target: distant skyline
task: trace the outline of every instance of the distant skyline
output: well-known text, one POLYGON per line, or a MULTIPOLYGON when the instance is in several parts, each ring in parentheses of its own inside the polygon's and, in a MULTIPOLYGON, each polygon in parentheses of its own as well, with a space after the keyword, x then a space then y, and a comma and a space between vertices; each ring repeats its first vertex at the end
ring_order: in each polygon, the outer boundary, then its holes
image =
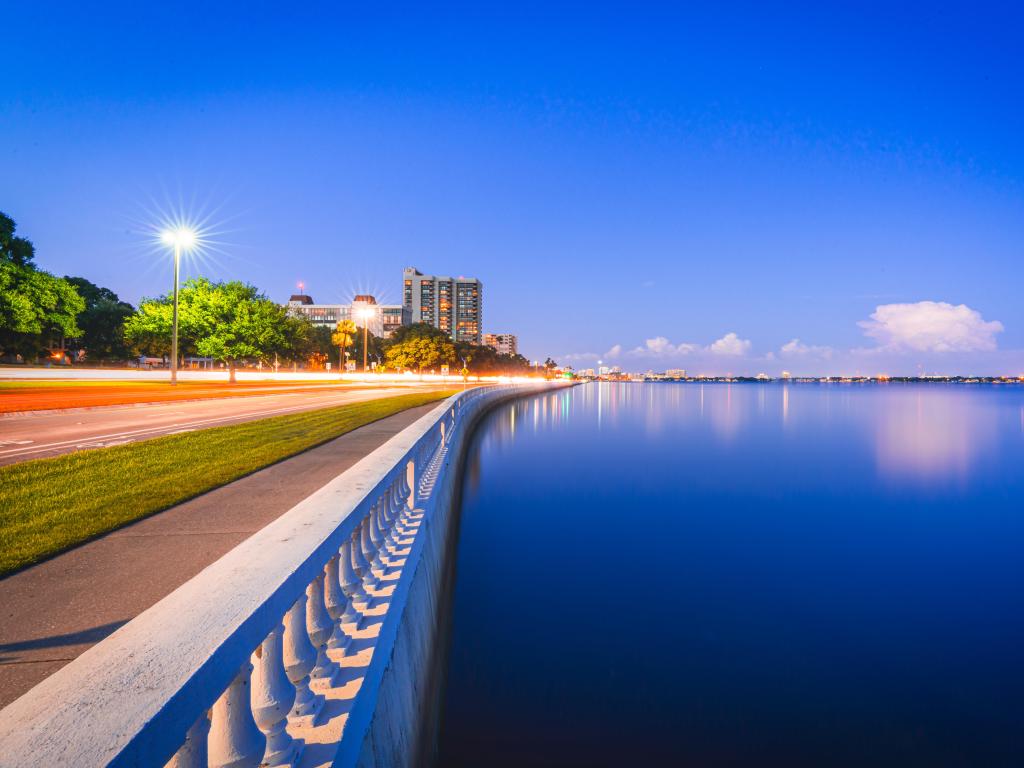
POLYGON ((317 302, 343 302, 362 292, 399 304, 402 268, 479 278, 484 283, 484 331, 517 333, 523 354, 593 368, 599 359, 628 370, 684 368, 693 373, 1024 374, 1024 142, 1022 13, 1007 4, 901 7, 878 3, 841 10, 808 3, 740 3, 681 11, 672 6, 511 4, 502 11, 436 5, 374 15, 333 6, 237 6, 34 3, 17 1, 5 7, 5 83, 0 95, 0 207, 37 246, 37 263, 49 272, 87 277, 135 303, 170 287, 170 259, 153 248, 145 233, 160 213, 181 209, 209 218, 215 247, 185 273, 249 281, 284 302, 301 281, 317 302))

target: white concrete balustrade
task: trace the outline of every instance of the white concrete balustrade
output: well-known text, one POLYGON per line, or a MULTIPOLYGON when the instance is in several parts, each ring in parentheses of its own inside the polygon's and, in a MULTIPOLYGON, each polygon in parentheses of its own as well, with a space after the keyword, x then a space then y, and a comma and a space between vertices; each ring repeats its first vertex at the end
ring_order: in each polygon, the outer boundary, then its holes
POLYGON ((513 385, 469 390, 444 403, 93 648, 0 712, 0 766, 91 766, 110 765, 245 768, 260 766, 355 765, 374 710, 378 692, 426 528, 430 525, 436 479, 452 464, 452 442, 463 439, 476 417, 496 401, 537 390, 541 385, 513 385))

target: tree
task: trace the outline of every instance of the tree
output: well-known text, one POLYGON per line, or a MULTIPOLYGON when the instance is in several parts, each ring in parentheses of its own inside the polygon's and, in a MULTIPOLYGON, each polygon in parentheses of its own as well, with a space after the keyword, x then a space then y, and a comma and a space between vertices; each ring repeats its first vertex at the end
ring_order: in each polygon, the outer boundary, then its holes
MULTIPOLYGON (((303 343, 306 325, 288 316, 285 309, 257 292, 256 287, 237 281, 214 283, 205 278, 187 280, 179 294, 179 337, 182 349, 193 349, 196 353, 228 364, 230 382, 236 381, 235 370, 238 361, 251 358, 264 358, 271 354, 290 351, 303 343)), ((140 346, 158 344, 164 350, 170 345, 172 295, 156 299, 146 299, 125 325, 126 336, 140 346)))
POLYGON ((55 341, 55 337, 66 338, 82 334, 75 319, 86 308, 83 299, 69 282, 38 269, 34 264, 34 247, 29 240, 15 235, 16 225, 10 217, 0 212, 0 350, 5 355, 20 355, 33 358, 55 341))
POLYGON ((28 239, 15 235, 16 227, 14 220, 0 211, 0 261, 12 263, 17 266, 28 267, 34 267, 34 245, 28 239))
POLYGON ((442 341, 450 342, 451 340, 448 333, 427 323, 420 322, 411 324, 407 326, 401 326, 395 330, 387 341, 386 347, 402 343, 411 338, 421 338, 436 339, 442 341))
POLYGON ((340 362, 341 370, 344 371, 347 363, 347 348, 352 345, 357 329, 355 323, 350 320, 340 320, 337 324, 336 329, 331 338, 335 346, 339 347, 340 351, 340 362))
POLYGON ((359 361, 363 360, 363 345, 365 336, 367 343, 367 353, 366 360, 380 362, 384 359, 384 340, 370 332, 365 333, 360 330, 354 337, 351 354, 354 360, 359 361))
POLYGON ((84 349, 88 360, 124 359, 131 355, 124 334, 124 323, 135 311, 133 306, 121 300, 112 290, 99 287, 84 278, 65 276, 65 280, 74 286, 85 302, 85 310, 77 317, 77 323, 82 330, 82 335, 77 339, 79 348, 84 349))
POLYGON ((421 336, 410 338, 388 346, 385 355, 386 364, 390 367, 398 369, 416 369, 419 373, 425 368, 431 368, 438 365, 454 363, 455 357, 455 346, 446 338, 433 338, 421 336))
POLYGON ((294 358, 310 361, 315 359, 324 363, 328 361, 335 348, 332 339, 333 332, 328 326, 314 325, 304 317, 294 318, 302 322, 307 326, 305 332, 302 336, 303 341, 296 348, 293 352, 294 358))

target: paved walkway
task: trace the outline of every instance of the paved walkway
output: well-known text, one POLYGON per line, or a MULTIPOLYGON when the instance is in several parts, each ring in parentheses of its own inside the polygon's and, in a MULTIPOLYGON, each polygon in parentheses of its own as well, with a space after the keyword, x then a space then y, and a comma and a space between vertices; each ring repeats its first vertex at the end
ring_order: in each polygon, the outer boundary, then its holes
POLYGON ((437 403, 414 408, 352 431, 328 443, 105 536, 0 581, 0 704, 1 708, 152 605, 262 527, 286 511, 433 408, 437 403))

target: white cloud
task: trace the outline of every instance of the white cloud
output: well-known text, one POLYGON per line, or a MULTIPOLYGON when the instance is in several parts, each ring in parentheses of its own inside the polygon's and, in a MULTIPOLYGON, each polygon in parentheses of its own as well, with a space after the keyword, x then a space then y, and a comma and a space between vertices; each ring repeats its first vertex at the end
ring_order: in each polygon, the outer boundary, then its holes
POLYGON ((923 301, 915 303, 904 303, 879 305, 869 319, 858 323, 864 330, 866 335, 877 340, 881 348, 893 350, 910 350, 924 352, 957 352, 988 351, 996 349, 996 334, 1004 330, 1002 323, 995 321, 985 321, 979 312, 962 304, 955 306, 945 302, 923 301))
POLYGON ((567 361, 579 363, 584 362, 591 362, 595 363, 600 360, 613 359, 618 357, 622 351, 622 346, 619 344, 614 344, 607 352, 602 355, 594 352, 587 352, 569 353, 562 355, 559 359, 563 359, 567 361))
POLYGON ((833 351, 831 347, 825 346, 808 345, 802 342, 799 339, 795 338, 785 344, 780 349, 780 354, 784 357, 820 357, 826 359, 831 358, 833 351))
POLYGON ((664 357, 676 355, 685 355, 700 349, 699 345, 687 343, 681 343, 677 345, 672 344, 666 337, 660 336, 654 338, 645 340, 645 345, 636 347, 629 354, 639 356, 649 356, 664 357))
POLYGON ((730 332, 710 345, 708 349, 711 353, 718 355, 735 356, 740 356, 745 354, 750 351, 752 344, 749 340, 740 339, 736 333, 730 332))

